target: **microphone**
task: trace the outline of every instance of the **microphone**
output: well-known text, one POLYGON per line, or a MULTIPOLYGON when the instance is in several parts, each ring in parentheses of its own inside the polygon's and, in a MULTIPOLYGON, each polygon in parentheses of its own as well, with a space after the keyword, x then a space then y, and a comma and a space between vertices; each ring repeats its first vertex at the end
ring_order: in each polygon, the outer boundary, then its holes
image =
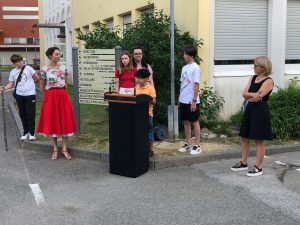
POLYGON ((114 91, 112 91, 112 89, 113 87, 111 86, 117 83, 114 81, 110 82, 104 82, 104 84, 109 84, 109 93, 114 93, 114 91))

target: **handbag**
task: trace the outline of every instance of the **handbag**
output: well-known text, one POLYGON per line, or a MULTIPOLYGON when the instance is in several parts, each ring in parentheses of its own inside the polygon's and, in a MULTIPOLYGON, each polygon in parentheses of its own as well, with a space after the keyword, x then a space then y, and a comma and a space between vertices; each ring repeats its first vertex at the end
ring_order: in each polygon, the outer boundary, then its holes
POLYGON ((244 113, 249 102, 248 98, 247 100, 246 98, 243 102, 242 107, 243 105, 243 111, 244 113))
POLYGON ((24 65, 21 70, 16 81, 16 84, 13 92, 12 93, 13 97, 16 99, 17 96, 16 91, 17 86, 21 78, 21 76, 26 66, 27 65, 24 65))

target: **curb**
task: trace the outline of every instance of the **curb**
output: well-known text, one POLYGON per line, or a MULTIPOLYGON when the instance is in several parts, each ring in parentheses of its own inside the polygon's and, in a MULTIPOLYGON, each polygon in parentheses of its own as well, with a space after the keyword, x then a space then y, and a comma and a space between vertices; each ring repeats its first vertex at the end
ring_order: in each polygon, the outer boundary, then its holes
MULTIPOLYGON (((153 169, 162 169, 170 167, 189 166, 193 164, 209 162, 210 161, 216 161, 226 159, 232 159, 241 157, 241 151, 239 150, 225 149, 224 150, 211 153, 207 152, 208 153, 201 153, 200 155, 196 156, 185 155, 180 157, 170 157, 158 158, 154 160, 153 165, 153 169)), ((289 152, 293 152, 300 151, 300 144, 293 144, 289 145, 281 145, 267 146, 266 149, 266 155, 269 155, 289 152)), ((251 147, 249 155, 251 156, 255 156, 256 154, 256 149, 251 147)))
MULTIPOLYGON (((202 153, 198 156, 194 156, 186 155, 178 157, 156 157, 150 158, 150 162, 149 169, 155 170, 167 168, 171 167, 188 166, 198 163, 203 163, 211 161, 215 161, 224 159, 228 159, 239 158, 241 155, 241 150, 225 149, 221 151, 202 153)), ((109 154, 100 152, 97 150, 94 151, 84 150, 74 147, 69 147, 69 150, 72 155, 76 157, 93 160, 100 160, 107 163, 109 160, 109 154)), ((47 153, 51 152, 53 148, 51 144, 44 143, 37 141, 32 142, 28 141, 20 141, 22 149, 40 151, 47 153)), ((300 144, 289 144, 291 145, 286 145, 266 146, 266 155, 278 154, 279 153, 291 152, 300 151, 300 144)), ((14 120, 16 125, 16 129, 18 140, 23 132, 22 124, 17 111, 13 102, 14 101, 9 101, 9 109, 14 120)), ((253 147, 250 151, 250 156, 255 156, 255 150, 253 147)))

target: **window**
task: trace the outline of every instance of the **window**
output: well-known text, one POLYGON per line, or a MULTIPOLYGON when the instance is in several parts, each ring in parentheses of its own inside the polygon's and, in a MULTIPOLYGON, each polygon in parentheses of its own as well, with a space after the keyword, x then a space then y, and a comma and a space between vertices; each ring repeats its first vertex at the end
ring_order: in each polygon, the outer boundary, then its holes
POLYGON ((214 54, 214 61, 215 65, 249 64, 252 64, 254 58, 260 55, 267 55, 268 13, 268 0, 215 0, 215 21, 214 54))
POLYGON ((39 38, 33 38, 33 43, 39 45, 40 43, 40 42, 39 38))
POLYGON ((154 7, 148 7, 145 9, 141 10, 142 14, 145 14, 154 15, 154 7))
POLYGON ((19 38, 11 38, 11 44, 19 44, 20 40, 19 42, 19 38))
POLYGON ((286 36, 286 64, 300 64, 300 13, 299 15, 300 9, 300 1, 298 0, 288 0, 287 3, 287 15, 286 36))
POLYGON ((11 44, 11 38, 4 38, 4 44, 11 44))
POLYGON ((11 6, 3 6, 2 9, 4 11, 38 11, 38 7, 21 7, 15 6, 17 7, 11 6))
POLYGON ((110 19, 106 21, 107 23, 107 25, 108 29, 112 32, 114 31, 114 21, 112 17, 111 19, 110 19))
POLYGON ((26 44, 26 38, 17 38, 12 37, 8 38, 4 38, 4 44, 26 44))
POLYGON ((29 45, 35 44, 33 42, 33 38, 27 38, 27 44, 31 44, 29 45))
POLYGON ((131 26, 131 14, 130 14, 123 16, 123 32, 127 32, 125 31, 128 30, 131 26))
POLYGON ((26 44, 26 38, 19 38, 19 43, 22 44, 26 44))
POLYGON ((22 20, 38 20, 39 18, 39 16, 37 15, 3 15, 3 19, 6 20, 12 19, 13 21, 13 19, 22 20))
POLYGON ((85 25, 87 26, 83 26, 83 29, 82 27, 83 34, 87 34, 90 33, 89 29, 89 25, 85 25))

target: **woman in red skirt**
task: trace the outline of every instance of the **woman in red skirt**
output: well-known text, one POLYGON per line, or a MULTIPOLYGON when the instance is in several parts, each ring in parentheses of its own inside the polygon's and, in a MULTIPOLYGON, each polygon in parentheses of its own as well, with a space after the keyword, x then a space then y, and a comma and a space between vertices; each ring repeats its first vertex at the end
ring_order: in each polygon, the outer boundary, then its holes
POLYGON ((56 160, 58 156, 57 138, 62 136, 63 144, 61 153, 68 160, 72 159, 72 158, 68 151, 67 147, 68 143, 68 137, 72 136, 75 131, 77 130, 73 107, 67 92, 66 87, 68 83, 68 75, 67 70, 65 66, 59 63, 60 57, 60 52, 59 48, 55 47, 51 47, 46 51, 46 55, 50 60, 49 64, 41 69, 41 77, 40 86, 41 90, 44 95, 44 99, 42 104, 39 121, 37 129, 37 132, 51 137, 51 140, 53 144, 53 149, 52 160, 56 160))

